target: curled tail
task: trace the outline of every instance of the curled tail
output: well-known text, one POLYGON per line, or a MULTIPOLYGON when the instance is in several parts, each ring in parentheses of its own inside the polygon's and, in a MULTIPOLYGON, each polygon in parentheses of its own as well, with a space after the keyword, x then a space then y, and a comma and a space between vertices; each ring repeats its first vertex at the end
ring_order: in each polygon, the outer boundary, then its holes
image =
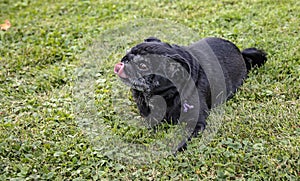
POLYGON ((254 48, 247 48, 242 51, 242 54, 246 64, 247 70, 248 71, 253 68, 255 67, 259 67, 263 65, 267 60, 267 55, 264 51, 254 48))

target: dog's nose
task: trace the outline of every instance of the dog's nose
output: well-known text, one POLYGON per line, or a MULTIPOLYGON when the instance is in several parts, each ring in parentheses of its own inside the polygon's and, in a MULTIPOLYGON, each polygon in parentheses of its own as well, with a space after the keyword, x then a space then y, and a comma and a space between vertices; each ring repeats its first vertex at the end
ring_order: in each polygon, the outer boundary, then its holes
POLYGON ((116 64, 114 68, 114 71, 119 77, 123 78, 127 78, 127 76, 124 71, 124 67, 125 67, 124 63, 120 62, 116 64))

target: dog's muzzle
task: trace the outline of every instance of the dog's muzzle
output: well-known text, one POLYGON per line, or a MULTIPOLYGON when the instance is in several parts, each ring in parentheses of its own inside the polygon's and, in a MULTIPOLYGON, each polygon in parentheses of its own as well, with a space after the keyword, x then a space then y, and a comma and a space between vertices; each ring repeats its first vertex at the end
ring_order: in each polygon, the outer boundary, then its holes
POLYGON ((114 72, 121 78, 127 78, 129 77, 125 74, 124 69, 125 66, 124 63, 120 62, 116 64, 114 68, 114 72))

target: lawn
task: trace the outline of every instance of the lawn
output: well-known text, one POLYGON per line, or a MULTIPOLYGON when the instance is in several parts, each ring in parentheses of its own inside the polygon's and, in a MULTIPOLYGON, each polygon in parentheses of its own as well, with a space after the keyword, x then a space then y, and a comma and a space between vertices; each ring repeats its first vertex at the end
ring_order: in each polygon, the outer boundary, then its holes
POLYGON ((1 0, 0 5, 0 25, 8 18, 12 25, 7 31, 0 31, 0 180, 300 180, 300 15, 300 2, 296 0, 273 1, 269 0, 175 1, 115 1, 45 0, 33 1, 1 0), (264 49, 268 54, 268 61, 262 68, 253 70, 234 98, 221 107, 221 114, 212 114, 209 120, 212 124, 217 123, 217 129, 208 134, 192 139, 186 152, 179 153, 176 157, 151 154, 138 146, 147 146, 172 134, 176 127, 165 125, 156 133, 140 125, 140 120, 128 89, 117 78, 113 72, 113 67, 131 46, 142 41, 149 36, 157 36, 165 41, 182 45, 187 45, 198 39, 209 36, 221 37, 234 42, 241 49, 255 46, 264 49))

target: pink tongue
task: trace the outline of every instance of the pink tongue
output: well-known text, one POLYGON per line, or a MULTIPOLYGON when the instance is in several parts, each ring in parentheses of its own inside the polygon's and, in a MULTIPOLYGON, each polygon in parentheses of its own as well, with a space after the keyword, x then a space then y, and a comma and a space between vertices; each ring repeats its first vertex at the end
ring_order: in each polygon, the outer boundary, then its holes
POLYGON ((114 72, 120 77, 123 78, 127 78, 127 76, 124 71, 124 64, 121 62, 120 62, 116 64, 114 68, 114 72))

